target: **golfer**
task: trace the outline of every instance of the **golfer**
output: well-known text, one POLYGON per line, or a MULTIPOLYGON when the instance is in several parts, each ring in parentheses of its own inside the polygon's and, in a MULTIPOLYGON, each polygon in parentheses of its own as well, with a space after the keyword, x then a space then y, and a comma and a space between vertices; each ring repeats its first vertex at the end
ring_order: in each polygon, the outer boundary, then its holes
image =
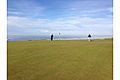
POLYGON ((91 41, 91 35, 89 33, 88 37, 88 41, 91 41))
POLYGON ((51 41, 53 41, 53 33, 51 36, 51 41))

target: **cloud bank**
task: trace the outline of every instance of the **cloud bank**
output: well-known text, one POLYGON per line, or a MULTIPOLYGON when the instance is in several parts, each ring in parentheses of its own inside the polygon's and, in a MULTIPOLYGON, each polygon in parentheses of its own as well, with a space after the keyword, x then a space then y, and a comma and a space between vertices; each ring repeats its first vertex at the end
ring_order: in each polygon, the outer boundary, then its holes
POLYGON ((42 1, 44 0, 18 0, 20 1, 14 0, 8 0, 8 34, 10 35, 14 34, 25 35, 46 35, 53 34, 51 33, 57 34, 60 32, 64 35, 85 35, 90 33, 96 35, 112 35, 112 16, 113 12, 112 7, 112 1, 110 0, 73 0, 62 0, 60 1, 56 0, 52 0, 52 2, 50 2, 46 0, 42 1))

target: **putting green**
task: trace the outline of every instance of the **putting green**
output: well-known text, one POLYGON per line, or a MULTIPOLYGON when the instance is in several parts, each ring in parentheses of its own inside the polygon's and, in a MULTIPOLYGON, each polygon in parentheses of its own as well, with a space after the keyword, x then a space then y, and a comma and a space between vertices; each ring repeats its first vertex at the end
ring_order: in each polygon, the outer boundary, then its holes
POLYGON ((106 40, 95 40, 91 42, 89 42, 86 40, 71 40, 51 41, 43 40, 39 41, 22 41, 12 42, 8 42, 8 80, 112 80, 112 76, 113 72, 112 73, 113 57, 113 53, 112 40, 110 39, 106 40))

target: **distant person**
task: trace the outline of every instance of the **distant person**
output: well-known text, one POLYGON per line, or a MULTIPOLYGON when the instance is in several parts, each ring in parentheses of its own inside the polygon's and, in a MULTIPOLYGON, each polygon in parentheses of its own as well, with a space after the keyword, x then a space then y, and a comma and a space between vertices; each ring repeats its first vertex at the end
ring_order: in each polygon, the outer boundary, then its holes
POLYGON ((89 33, 88 37, 88 41, 91 41, 91 35, 89 33))
POLYGON ((53 33, 51 36, 51 41, 53 41, 53 33))

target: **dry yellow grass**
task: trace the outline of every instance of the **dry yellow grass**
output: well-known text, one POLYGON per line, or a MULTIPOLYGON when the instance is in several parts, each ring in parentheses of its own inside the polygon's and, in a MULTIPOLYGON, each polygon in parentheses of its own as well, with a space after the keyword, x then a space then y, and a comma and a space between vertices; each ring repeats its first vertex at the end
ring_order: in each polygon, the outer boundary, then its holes
POLYGON ((112 69, 113 62, 112 64, 113 57, 112 59, 113 55, 112 49, 113 51, 112 44, 112 40, 96 40, 92 42, 89 42, 85 40, 71 40, 67 41, 52 41, 54 42, 48 41, 30 41, 12 42, 8 42, 8 80, 112 80, 112 69))

